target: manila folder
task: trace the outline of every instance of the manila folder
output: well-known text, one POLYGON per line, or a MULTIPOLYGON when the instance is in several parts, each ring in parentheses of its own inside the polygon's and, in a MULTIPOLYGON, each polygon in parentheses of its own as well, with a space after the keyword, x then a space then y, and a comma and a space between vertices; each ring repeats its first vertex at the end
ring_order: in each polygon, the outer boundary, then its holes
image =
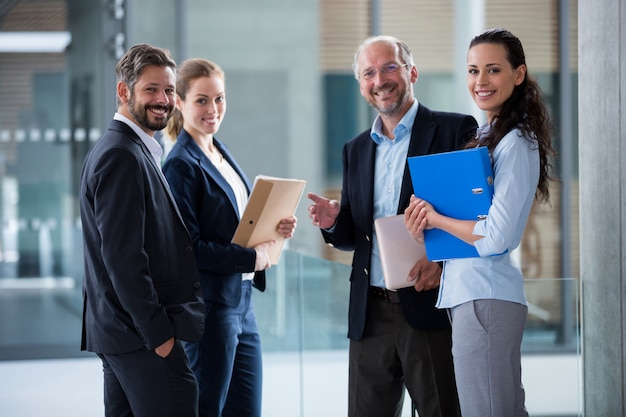
POLYGON ((271 264, 277 264, 280 258, 284 244, 284 238, 277 230, 280 220, 294 215, 303 193, 306 181, 302 180, 290 179, 262 176, 257 176, 246 207, 231 242, 244 247, 251 248, 261 243, 274 239, 278 242, 268 250, 271 264))

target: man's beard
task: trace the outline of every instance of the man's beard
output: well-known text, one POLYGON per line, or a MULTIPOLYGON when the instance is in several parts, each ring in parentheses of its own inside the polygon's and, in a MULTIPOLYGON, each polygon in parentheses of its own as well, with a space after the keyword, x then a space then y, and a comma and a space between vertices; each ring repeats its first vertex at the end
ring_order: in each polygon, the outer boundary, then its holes
MULTIPOLYGON (((386 116, 392 116, 398 113, 402 108, 404 103, 409 97, 409 92, 406 88, 400 97, 395 101, 391 103, 386 104, 384 107, 378 103, 373 99, 369 101, 370 106, 374 108, 379 114, 386 116)), ((388 87, 385 85, 378 89, 383 90, 388 87)), ((371 95, 374 96, 374 94, 371 95)))
POLYGON ((170 104, 166 105, 147 105, 143 106, 137 105, 134 94, 131 94, 127 106, 130 114, 138 124, 152 131, 158 131, 164 129, 173 112, 173 105, 170 104), (167 116, 162 119, 151 120, 147 110, 150 108, 157 109, 161 109, 165 111, 167 116))
POLYGON ((382 115, 387 116, 391 116, 395 114, 400 108, 401 103, 401 99, 400 99, 384 107, 379 105, 378 104, 374 102, 370 103, 370 105, 382 115))

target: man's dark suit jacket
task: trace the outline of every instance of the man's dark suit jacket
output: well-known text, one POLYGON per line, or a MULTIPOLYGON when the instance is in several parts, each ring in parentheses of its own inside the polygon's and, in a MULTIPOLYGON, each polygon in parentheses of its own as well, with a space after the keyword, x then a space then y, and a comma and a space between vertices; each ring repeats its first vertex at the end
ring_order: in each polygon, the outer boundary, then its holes
MULTIPOLYGON (((240 303, 242 273, 254 271, 256 253, 253 249, 231 244, 232 238, 239 223, 240 215, 233 190, 218 170, 185 130, 181 130, 176 142, 163 165, 163 170, 194 243, 200 275, 200 279, 206 300, 220 303, 234 308, 240 303)), ((250 184, 245 174, 225 145, 214 138, 214 144, 241 178, 249 192, 250 184)), ((255 273, 253 284, 260 292, 265 290, 266 280, 264 271, 255 273)))
POLYGON ((82 349, 104 354, 126 353, 144 348, 152 350, 172 338, 188 341, 198 341, 202 335, 204 323, 204 309, 192 241, 177 208, 166 181, 146 146, 129 126, 119 121, 113 120, 104 135, 94 145, 84 161, 80 189, 80 208, 84 239, 85 273, 83 287, 84 299, 82 349))
MULTIPOLYGON (((369 295, 371 254, 373 233, 373 216, 374 170, 376 147, 368 129, 344 145, 343 156, 343 188, 341 194, 341 209, 332 232, 322 230, 325 241, 336 248, 344 250, 354 250, 352 266, 349 311, 349 324, 348 337, 353 340, 359 340, 365 335, 367 304, 369 295)), ((449 151, 459 149, 475 132, 477 124, 473 117, 461 114, 432 111, 420 103, 411 134, 408 156, 414 156, 449 151)), ((436 309, 437 288, 419 293, 412 287, 398 290, 403 311, 408 323, 416 329, 433 330, 449 328, 450 324, 445 311, 436 309)), ((408 204, 413 190, 408 165, 405 167, 397 214, 403 213, 408 204)))

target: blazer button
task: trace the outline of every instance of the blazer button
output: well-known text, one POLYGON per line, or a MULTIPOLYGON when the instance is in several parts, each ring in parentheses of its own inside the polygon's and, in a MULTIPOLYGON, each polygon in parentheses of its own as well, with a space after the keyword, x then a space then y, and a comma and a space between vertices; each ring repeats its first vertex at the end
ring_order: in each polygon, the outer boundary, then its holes
POLYGON ((193 284, 193 288, 196 289, 200 288, 201 285, 199 281, 195 281, 193 284))
POLYGON ((369 273, 368 274, 368 270, 369 269, 365 268, 363 269, 365 274, 368 275, 369 273))
POLYGON ((193 247, 191 246, 186 246, 185 248, 185 252, 187 252, 188 253, 193 252, 193 247))
POLYGON ((369 235, 366 235, 365 237, 368 242, 370 241, 370 239, 369 235))

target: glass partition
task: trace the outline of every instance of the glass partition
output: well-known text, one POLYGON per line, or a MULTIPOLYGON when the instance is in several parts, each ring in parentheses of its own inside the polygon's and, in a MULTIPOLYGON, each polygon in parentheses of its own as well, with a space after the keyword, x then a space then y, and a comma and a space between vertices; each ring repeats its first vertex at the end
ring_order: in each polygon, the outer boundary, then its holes
MULTIPOLYGON (((254 301, 259 326, 261 330, 264 355, 264 416, 271 417, 315 416, 319 417, 344 415, 347 410, 348 368, 348 345, 347 332, 350 266, 286 251, 279 264, 268 271, 268 285, 265 293, 255 292, 254 301)), ((526 405, 531 416, 580 416, 580 392, 581 382, 578 289, 577 279, 534 279, 525 281, 529 305, 529 318, 522 345, 523 380, 527 396, 526 405)), ((406 396, 403 417, 411 416, 411 405, 406 396)))
POLYGON ((529 315, 522 343, 522 367, 523 381, 526 391, 526 406, 531 416, 582 416, 582 368, 580 322, 580 301, 578 280, 573 278, 562 279, 532 279, 524 281, 529 309, 529 315))
MULTIPOLYGON (((253 297, 262 340, 264 360, 263 417, 334 417, 346 414, 348 382, 348 345, 347 332, 350 266, 285 250, 279 264, 268 271, 267 290, 263 293, 255 291, 253 297)), ((582 387, 577 279, 534 279, 525 281, 529 304, 529 318, 522 346, 523 381, 526 389, 526 404, 531 416, 579 416, 582 387)), ((0 361, 51 358, 74 358, 93 355, 79 352, 82 303, 80 286, 42 288, 41 287, 0 287, 0 361)), ((403 417, 411 416, 410 400, 406 395, 403 417)), ((99 360, 94 357, 91 367, 99 368, 99 360)), ((100 402, 93 407, 102 407, 100 402)))

